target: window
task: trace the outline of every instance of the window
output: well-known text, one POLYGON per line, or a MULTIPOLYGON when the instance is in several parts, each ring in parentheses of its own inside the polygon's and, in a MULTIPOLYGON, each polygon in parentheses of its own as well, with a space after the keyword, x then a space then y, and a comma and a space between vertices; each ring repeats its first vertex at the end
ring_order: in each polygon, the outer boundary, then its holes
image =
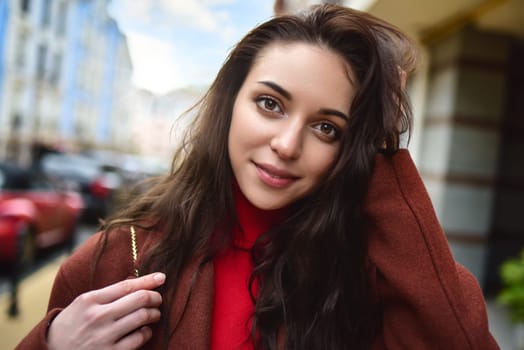
POLYGON ((42 6, 41 19, 41 27, 44 28, 48 26, 50 22, 51 14, 51 0, 43 0, 42 6))
POLYGON ((56 21, 56 35, 59 36, 63 36, 65 32, 66 28, 67 16, 67 3, 65 2, 60 2, 58 6, 57 16, 56 21))
POLYGON ((25 54, 27 39, 27 35, 25 31, 21 31, 18 37, 18 44, 16 45, 15 52, 15 64, 17 68, 21 70, 24 68, 25 62, 25 54))
POLYGON ((38 48, 37 59, 37 70, 36 74, 38 79, 43 79, 45 75, 46 62, 47 48, 45 45, 41 44, 38 48))
POLYGON ((22 0, 21 3, 21 10, 23 14, 27 14, 29 12, 30 8, 30 0, 22 0))
POLYGON ((55 189, 54 188, 48 179, 47 179, 40 175, 36 174, 32 174, 32 180, 29 185, 31 190, 40 191, 51 192, 55 189))
POLYGON ((58 84, 59 80, 60 80, 62 60, 62 55, 59 53, 55 53, 53 56, 52 68, 51 73, 49 77, 49 81, 53 84, 58 84))
POLYGON ((22 119, 21 115, 17 114, 15 114, 12 116, 11 123, 11 130, 15 132, 20 130, 22 125, 22 119))

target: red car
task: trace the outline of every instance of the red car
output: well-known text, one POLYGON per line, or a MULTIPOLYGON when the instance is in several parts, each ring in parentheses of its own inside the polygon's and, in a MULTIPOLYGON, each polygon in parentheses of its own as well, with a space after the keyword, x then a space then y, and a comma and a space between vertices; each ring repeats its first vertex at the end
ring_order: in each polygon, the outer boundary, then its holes
POLYGON ((21 270, 31 264, 38 250, 61 244, 73 243, 78 219, 83 209, 84 205, 82 198, 78 193, 66 190, 64 186, 58 187, 47 178, 28 169, 5 163, 0 163, 0 263, 4 266, 12 266, 12 269, 21 270))
POLYGON ((0 163, 0 271, 7 272, 11 285, 11 289, 8 313, 12 318, 18 314, 17 291, 20 278, 22 274, 33 262, 36 254, 39 250, 62 244, 67 245, 72 248, 74 241, 77 222, 84 207, 82 197, 77 193, 66 190, 64 186, 60 187, 44 176, 28 169, 5 163, 0 163))

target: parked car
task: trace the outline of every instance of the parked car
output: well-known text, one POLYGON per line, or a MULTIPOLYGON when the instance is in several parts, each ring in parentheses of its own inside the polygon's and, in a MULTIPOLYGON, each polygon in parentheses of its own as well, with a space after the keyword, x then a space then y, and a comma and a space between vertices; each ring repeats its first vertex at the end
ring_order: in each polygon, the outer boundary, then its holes
MULTIPOLYGON (((45 176, 34 172, 32 170, 5 163, 0 163, 0 263, 3 269, 7 270, 14 285, 12 292, 16 298, 16 284, 23 270, 32 264, 38 251, 43 249, 62 244, 66 244, 72 247, 78 218, 82 211, 84 206, 81 196, 77 193, 69 191, 63 186, 58 186, 45 176)), ((14 299, 10 309, 11 314, 16 314, 16 303, 14 299)))
POLYGON ((39 164, 39 168, 43 173, 66 182, 80 194, 85 202, 84 219, 91 221, 106 217, 111 210, 113 205, 113 195, 116 189, 122 185, 122 179, 117 168, 103 163, 95 159, 81 155, 76 154, 56 153, 43 156, 39 164))

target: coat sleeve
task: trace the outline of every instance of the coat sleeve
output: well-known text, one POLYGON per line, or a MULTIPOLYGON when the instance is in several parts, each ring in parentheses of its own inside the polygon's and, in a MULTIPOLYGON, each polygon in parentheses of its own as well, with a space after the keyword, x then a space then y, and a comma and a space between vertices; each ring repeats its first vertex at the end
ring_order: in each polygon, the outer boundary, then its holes
POLYGON ((375 344, 374 349, 481 349, 485 350, 500 349, 489 331, 484 297, 478 283, 471 273, 454 261, 443 231, 438 221, 429 197, 418 172, 407 150, 400 150, 391 158, 378 154, 364 210, 368 239, 368 252, 371 264, 371 279, 383 312, 382 331, 375 344))
POLYGON ((32 349, 39 350, 44 350, 48 349, 46 340, 48 327, 54 318, 68 305, 74 300, 75 294, 70 288, 65 276, 62 268, 61 268, 55 278, 48 306, 48 311, 44 318, 32 329, 30 333, 25 336, 15 349, 18 350, 32 349))
POLYGON ((53 319, 79 295, 90 290, 100 288, 128 277, 133 268, 130 249, 128 249, 127 239, 112 239, 108 241, 106 249, 110 250, 112 254, 104 254, 101 259, 92 286, 90 269, 102 232, 92 236, 67 259, 61 266, 55 278, 49 299, 47 315, 24 337, 15 350, 24 350, 29 349, 41 350, 48 349, 46 340, 48 328, 53 319))

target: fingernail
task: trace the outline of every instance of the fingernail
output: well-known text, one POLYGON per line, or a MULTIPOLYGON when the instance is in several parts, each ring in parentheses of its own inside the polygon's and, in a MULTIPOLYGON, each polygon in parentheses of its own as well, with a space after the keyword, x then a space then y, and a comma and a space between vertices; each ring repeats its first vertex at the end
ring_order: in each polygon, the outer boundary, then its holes
POLYGON ((161 273, 156 273, 153 277, 155 281, 159 283, 163 283, 165 280, 165 276, 166 278, 165 274, 161 273))

